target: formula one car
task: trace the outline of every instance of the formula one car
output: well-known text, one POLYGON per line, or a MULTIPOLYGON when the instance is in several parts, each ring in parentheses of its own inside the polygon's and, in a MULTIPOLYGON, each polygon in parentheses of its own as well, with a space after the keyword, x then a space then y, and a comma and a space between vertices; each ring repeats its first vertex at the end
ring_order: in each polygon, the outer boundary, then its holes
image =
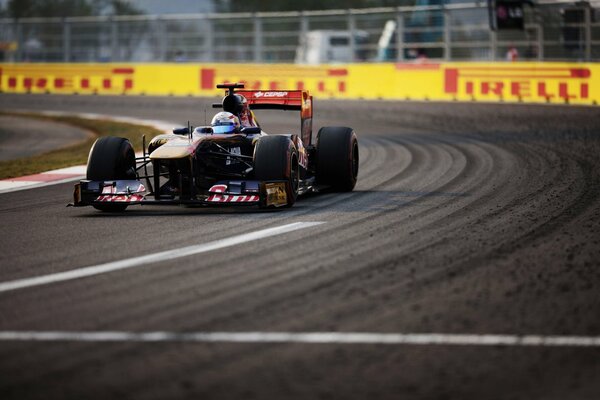
POLYGON ((273 91, 243 90, 243 84, 221 84, 216 87, 226 89, 223 101, 212 106, 223 109, 213 119, 211 126, 177 128, 172 133, 155 136, 147 145, 144 137, 142 156, 137 158, 130 142, 126 138, 102 137, 95 142, 89 153, 86 178, 75 185, 73 206, 92 206, 98 210, 111 212, 124 211, 130 204, 161 205, 166 204, 212 206, 221 205, 254 205, 262 208, 289 207, 294 204, 298 196, 327 187, 337 191, 352 191, 358 176, 359 154, 357 138, 352 128, 344 127, 323 127, 319 131, 314 145, 312 138, 312 98, 306 90, 273 91), (259 109, 298 110, 301 116, 300 133, 267 135, 255 120, 252 110, 259 109))

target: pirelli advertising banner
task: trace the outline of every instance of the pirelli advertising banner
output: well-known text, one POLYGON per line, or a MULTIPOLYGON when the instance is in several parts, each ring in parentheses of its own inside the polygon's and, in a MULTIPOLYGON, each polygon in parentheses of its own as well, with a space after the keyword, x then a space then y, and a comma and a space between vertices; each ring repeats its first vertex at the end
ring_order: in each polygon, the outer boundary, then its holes
POLYGON ((540 63, 516 62, 512 63, 450 63, 352 64, 309 66, 286 64, 25 64, 0 64, 0 91, 7 93, 54 93, 63 94, 134 95, 219 96, 223 92, 214 88, 218 82, 244 82, 247 88, 267 90, 275 92, 290 89, 308 89, 317 98, 456 101, 548 103, 597 105, 600 101, 600 64, 586 63, 540 63))

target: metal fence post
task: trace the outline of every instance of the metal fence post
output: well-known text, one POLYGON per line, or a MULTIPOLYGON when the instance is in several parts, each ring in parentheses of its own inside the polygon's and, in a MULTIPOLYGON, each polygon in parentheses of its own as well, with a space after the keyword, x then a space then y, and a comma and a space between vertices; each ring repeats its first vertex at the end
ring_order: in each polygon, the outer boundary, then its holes
POLYGON ((205 23, 204 36, 204 49, 207 59, 206 61, 213 62, 215 61, 214 40, 213 25, 213 21, 210 19, 206 19, 205 23))
POLYGON ((163 62, 167 61, 167 42, 166 21, 162 20, 160 16, 154 21, 155 29, 154 34, 157 39, 157 59, 163 62))
POLYGON ((451 58, 451 27, 452 21, 450 11, 444 6, 444 60, 449 61, 451 58))
POLYGON ((350 38, 349 36, 350 52, 351 56, 350 61, 352 62, 356 62, 356 44, 355 40, 356 36, 356 22, 354 14, 352 14, 351 10, 348 10, 347 15, 347 25, 349 33, 350 38))
POLYGON ((404 62, 404 18, 402 12, 398 11, 396 15, 396 61, 399 62, 404 62))
POLYGON ((63 61, 66 62, 70 62, 71 60, 71 26, 69 22, 65 19, 63 21, 63 61))
POLYGON ((110 21, 111 30, 110 37, 111 58, 110 62, 116 62, 118 59, 118 28, 117 21, 111 18, 110 21))
POLYGON ((591 7, 584 7, 585 35, 585 61, 591 61, 591 43, 592 39, 591 20, 591 7))
POLYGON ((305 60, 302 60, 301 57, 306 57, 306 50, 308 43, 307 44, 308 33, 310 29, 310 21, 308 16, 307 16, 305 11, 300 11, 300 19, 299 23, 300 25, 300 29, 297 46, 299 50, 296 51, 296 55, 294 61, 298 62, 305 62, 305 60))
POLYGON ((544 59, 544 33, 543 26, 540 22, 536 25, 537 29, 537 60, 539 61, 543 61, 544 59))
POLYGON ((25 43, 24 44, 23 31, 23 27, 21 22, 17 20, 15 23, 16 39, 17 43, 16 60, 18 62, 22 62, 23 60, 23 51, 25 43))
POLYGON ((254 21, 254 58, 253 56, 254 62, 258 63, 262 61, 263 51, 263 39, 262 20, 259 16, 255 16, 254 21))
POLYGON ((496 61, 497 57, 497 32, 494 30, 490 30, 490 58, 492 61, 496 61))
POLYGON ((309 27, 309 20, 305 12, 303 10, 300 15, 300 31, 301 37, 306 37, 307 34, 310 28, 309 27))

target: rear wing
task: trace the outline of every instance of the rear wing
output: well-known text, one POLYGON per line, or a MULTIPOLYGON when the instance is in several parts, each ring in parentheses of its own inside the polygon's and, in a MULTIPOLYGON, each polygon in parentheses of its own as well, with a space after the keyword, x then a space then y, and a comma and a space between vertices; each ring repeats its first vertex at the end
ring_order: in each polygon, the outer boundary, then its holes
POLYGON ((301 121, 301 137, 303 142, 307 145, 312 144, 312 120, 313 116, 312 101, 312 97, 307 90, 268 91, 254 90, 239 90, 235 92, 246 97, 250 109, 296 110, 300 111, 301 121))
POLYGON ((273 109, 294 110, 298 110, 302 111, 303 105, 311 109, 311 105, 305 102, 311 102, 312 98, 308 93, 308 91, 302 90, 276 91, 244 90, 239 90, 234 93, 243 95, 247 99, 249 107, 252 109, 273 109))
MULTIPOLYGON (((244 90, 242 84, 223 84, 216 87, 228 89, 226 92, 226 97, 234 93, 242 95, 247 99, 248 105, 251 110, 265 109, 278 110, 295 110, 300 111, 301 121, 301 138, 304 144, 308 145, 312 144, 312 120, 313 116, 312 101, 312 97, 307 90, 284 90, 280 91, 254 90, 244 90), (234 90, 239 87, 242 90, 234 90)), ((221 104, 213 104, 214 107, 221 107, 221 104)))

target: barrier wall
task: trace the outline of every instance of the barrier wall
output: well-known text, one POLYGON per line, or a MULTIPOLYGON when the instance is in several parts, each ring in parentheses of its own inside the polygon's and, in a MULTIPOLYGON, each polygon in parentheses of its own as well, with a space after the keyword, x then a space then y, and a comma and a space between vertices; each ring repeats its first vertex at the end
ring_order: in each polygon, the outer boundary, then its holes
POLYGON ((595 105, 600 102, 600 64, 586 63, 524 63, 488 63, 354 64, 311 66, 302 66, 290 64, 53 64, 0 64, 0 91, 7 93, 111 94, 140 95, 211 96, 222 95, 222 90, 215 89, 215 84, 223 82, 245 82, 248 88, 268 90, 307 89, 317 98, 430 100, 443 101, 492 101, 540 103, 561 103, 595 105))

